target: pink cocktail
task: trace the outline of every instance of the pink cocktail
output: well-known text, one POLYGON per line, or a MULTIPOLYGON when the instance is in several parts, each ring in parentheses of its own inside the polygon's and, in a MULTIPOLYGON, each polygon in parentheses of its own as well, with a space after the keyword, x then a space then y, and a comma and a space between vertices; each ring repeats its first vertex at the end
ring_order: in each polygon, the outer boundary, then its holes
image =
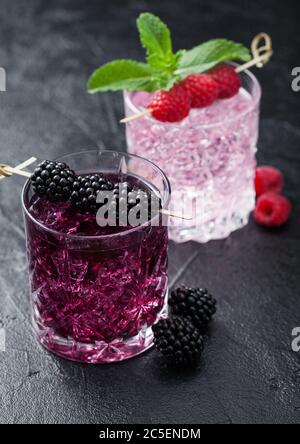
MULTIPOLYGON (((51 202, 34 194, 29 180, 24 189, 23 200, 30 278, 33 324, 37 337, 44 346, 58 355, 74 360, 93 363, 120 361, 140 353, 152 345, 152 324, 165 314, 167 291, 167 250, 168 238, 166 222, 158 212, 155 217, 160 219, 158 223, 152 219, 139 226, 115 226, 105 227, 97 225, 95 214, 81 214, 72 209, 68 202, 51 202)), ((160 169, 144 159, 122 153, 92 151, 65 156, 62 160, 82 176, 91 172, 105 172, 113 183, 126 182, 145 190, 150 190, 160 196, 162 208, 166 208, 169 200, 169 182, 160 169)))
MULTIPOLYGON (((254 182, 256 145, 258 136, 259 105, 261 92, 259 84, 256 79, 248 70, 241 74, 242 86, 236 96, 226 100, 218 100, 208 107, 200 109, 192 109, 188 117, 178 123, 162 123, 149 116, 126 124, 128 152, 143 156, 155 162, 166 172, 172 187, 172 208, 194 218, 190 220, 173 219, 169 232, 169 237, 176 242, 182 242, 190 240, 205 242, 211 239, 218 239, 226 237, 233 231, 245 225, 255 204, 254 182)), ((149 94, 142 92, 124 94, 126 115, 130 116, 144 109, 149 101, 149 94)))

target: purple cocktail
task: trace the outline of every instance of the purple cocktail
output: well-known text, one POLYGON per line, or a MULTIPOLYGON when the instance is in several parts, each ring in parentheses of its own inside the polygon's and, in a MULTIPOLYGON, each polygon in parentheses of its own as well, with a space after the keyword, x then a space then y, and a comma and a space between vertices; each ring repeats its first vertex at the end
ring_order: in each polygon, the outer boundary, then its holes
MULTIPOLYGON (((185 119, 177 123, 162 123, 149 116, 131 122, 126 124, 128 151, 145 157, 156 163, 166 172, 172 187, 172 209, 194 216, 192 220, 177 219, 177 224, 170 227, 169 234, 170 238, 178 242, 193 240, 201 242, 226 237, 233 231, 245 225, 255 204, 254 179, 256 162, 255 157, 258 134, 258 125, 260 94, 260 87, 256 79, 248 70, 240 74, 242 86, 236 95, 226 100, 217 100, 210 106, 203 108, 193 108, 185 119)), ((134 92, 124 94, 126 116, 133 115, 144 109, 150 101, 149 94, 144 92, 134 92)))
MULTIPOLYGON (((32 300, 34 330, 41 343, 56 354, 74 360, 93 363, 103 363, 123 360, 140 353, 152 345, 152 324, 166 313, 167 281, 167 246, 168 240, 166 222, 159 213, 146 223, 135 227, 97 226, 95 214, 82 214, 72 209, 68 202, 53 202, 36 196, 32 191, 30 181, 24 187, 23 199, 32 300)), ((162 207, 166 209, 169 199, 169 188, 168 181, 160 169, 142 158, 121 153, 93 151, 66 156, 62 159, 74 170, 82 175, 102 171, 113 182, 125 182, 159 194, 162 207)))

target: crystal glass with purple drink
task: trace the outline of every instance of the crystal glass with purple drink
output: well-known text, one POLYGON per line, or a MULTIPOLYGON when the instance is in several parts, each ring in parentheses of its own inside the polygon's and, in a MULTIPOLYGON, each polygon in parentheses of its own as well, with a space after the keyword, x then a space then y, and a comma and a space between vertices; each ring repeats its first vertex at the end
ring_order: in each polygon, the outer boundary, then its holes
MULTIPOLYGON (((192 220, 176 219, 177 224, 169 227, 169 237, 176 242, 182 242, 190 240, 201 242, 227 237, 231 232, 245 225, 255 204, 254 179, 256 162, 255 157, 258 134, 259 108, 261 90, 257 80, 249 70, 240 73, 242 85, 237 95, 228 100, 218 100, 208 107, 192 109, 188 117, 178 123, 162 123, 149 116, 127 123, 126 128, 128 151, 146 157, 160 166, 168 176, 172 187, 172 208, 182 212, 185 205, 185 212, 194 216, 192 220)), ((149 94, 141 92, 124 93, 126 117, 144 109, 149 101, 149 94)))
MULTIPOLYGON (((166 314, 167 282, 167 250, 168 238, 165 218, 159 213, 146 223, 133 227, 102 227, 96 224, 95 214, 81 214, 72 209, 68 202, 52 202, 34 195, 30 181, 25 184, 22 198, 26 232, 27 251, 29 263, 33 325, 39 341, 47 348, 58 355, 73 360, 91 363, 103 363, 123 360, 143 352, 152 345, 152 324, 166 314)), ((126 181, 145 190, 150 190, 160 196, 162 208, 167 208, 170 195, 169 183, 163 172, 151 162, 136 156, 110 151, 89 151, 65 156, 58 160, 65 162, 74 170, 82 175, 101 172, 109 176, 112 181, 126 181)))

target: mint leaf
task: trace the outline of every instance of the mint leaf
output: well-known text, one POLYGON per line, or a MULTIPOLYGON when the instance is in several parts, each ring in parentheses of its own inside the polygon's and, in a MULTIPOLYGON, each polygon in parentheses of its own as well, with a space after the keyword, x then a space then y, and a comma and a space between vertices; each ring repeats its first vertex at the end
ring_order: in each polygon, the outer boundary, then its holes
POLYGON ((160 88, 159 81, 157 77, 158 74, 156 70, 150 66, 144 63, 140 63, 133 60, 122 60, 117 60, 106 64, 94 71, 87 83, 88 93, 94 93, 108 91, 128 90, 129 91, 147 91, 151 92, 160 88))
POLYGON ((142 13, 137 20, 137 25, 142 46, 147 50, 147 60, 148 64, 156 68, 158 68, 164 71, 171 72, 175 69, 176 59, 173 53, 170 31, 167 25, 156 16, 150 13, 142 13))
POLYGON ((182 54, 178 64, 178 67, 174 73, 178 75, 182 78, 190 74, 204 72, 212 68, 219 63, 230 60, 240 60, 245 62, 250 60, 251 57, 248 49, 241 44, 225 39, 214 39, 197 46, 190 50, 186 51, 182 54))

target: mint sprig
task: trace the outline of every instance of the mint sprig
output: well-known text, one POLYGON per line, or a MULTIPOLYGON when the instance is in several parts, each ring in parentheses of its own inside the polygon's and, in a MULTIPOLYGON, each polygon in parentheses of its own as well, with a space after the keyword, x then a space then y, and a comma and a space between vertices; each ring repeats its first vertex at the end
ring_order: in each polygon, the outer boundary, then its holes
POLYGON ((141 43, 146 51, 146 64, 127 59, 114 61, 106 64, 94 71, 88 81, 87 87, 89 93, 124 90, 152 92, 161 89, 168 90, 177 82, 192 73, 202 73, 225 61, 233 60, 248 61, 251 57, 248 49, 241 44, 225 39, 215 39, 201 44, 189 50, 180 50, 176 53, 173 52, 171 34, 167 25, 156 16, 150 13, 142 13, 136 21, 141 43))
POLYGON ((139 33, 142 46, 146 49, 147 55, 147 60, 148 64, 163 71, 171 73, 173 72, 176 65, 176 57, 173 53, 170 31, 166 24, 161 21, 158 17, 150 13, 142 13, 137 20, 137 26, 139 33))
POLYGON ((94 71, 94 72, 88 81, 88 92, 93 93, 107 91, 129 90, 130 91, 153 91, 157 88, 159 88, 159 84, 155 79, 155 71, 151 66, 145 63, 140 63, 133 60, 123 59, 125 60, 117 60, 106 64, 94 71))
POLYGON ((241 44, 225 39, 214 39, 199 45, 188 51, 185 51, 180 59, 175 73, 180 76, 184 77, 192 73, 201 73, 207 71, 216 65, 222 62, 232 60, 239 60, 245 62, 249 61, 251 57, 248 49, 241 44))

